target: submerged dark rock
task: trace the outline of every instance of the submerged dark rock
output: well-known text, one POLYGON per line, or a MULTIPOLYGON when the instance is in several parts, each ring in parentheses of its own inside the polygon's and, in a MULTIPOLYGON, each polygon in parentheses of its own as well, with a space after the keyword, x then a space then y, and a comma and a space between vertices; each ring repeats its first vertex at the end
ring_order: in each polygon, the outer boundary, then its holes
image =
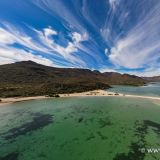
POLYGON ((89 141, 95 138, 94 134, 92 132, 86 139, 86 141, 89 141))
POLYGON ((103 135, 99 130, 97 133, 99 137, 103 140, 104 140, 108 139, 107 136, 103 135))
POLYGON ((104 128, 104 127, 112 125, 112 124, 109 117, 104 117, 106 118, 100 118, 99 120, 100 128, 104 128))
POLYGON ((83 117, 80 117, 78 120, 79 123, 83 121, 83 117))
POLYGON ((2 134, 2 135, 6 140, 13 139, 21 135, 24 135, 28 133, 29 132, 31 132, 39 129, 42 128, 47 125, 53 122, 53 116, 49 114, 37 114, 33 119, 31 122, 28 122, 18 127, 16 127, 11 129, 7 132, 2 134))
POLYGON ((160 132, 160 124, 152 121, 150 120, 144 120, 142 124, 138 123, 138 121, 135 122, 136 131, 135 132, 135 136, 137 136, 139 140, 136 144, 136 142, 132 142, 130 146, 130 152, 127 154, 123 153, 115 155, 117 156, 112 160, 144 160, 145 154, 146 154, 145 152, 146 144, 145 137, 147 133, 148 127, 152 127, 154 132, 155 131, 158 135, 160 132))
POLYGON ((153 127, 155 132, 159 134, 160 132, 160 124, 159 123, 148 120, 144 120, 144 123, 149 127, 153 127))
POLYGON ((128 154, 124 153, 117 154, 114 158, 113 160, 144 160, 145 154, 147 153, 141 151, 143 150, 140 149, 146 148, 146 145, 145 136, 147 133, 147 127, 145 123, 141 123, 138 121, 136 121, 135 124, 135 128, 136 128, 135 132, 135 136, 139 139, 138 140, 137 142, 131 142, 130 149, 129 153, 128 154))
POLYGON ((140 145, 136 143, 132 143, 130 147, 130 152, 128 154, 122 153, 121 154, 117 154, 113 160, 144 160, 145 154, 146 153, 141 152, 140 148, 141 150, 141 145, 140 145))
POLYGON ((11 153, 3 157, 0 157, 0 160, 18 160, 18 155, 20 154, 16 153, 11 153))

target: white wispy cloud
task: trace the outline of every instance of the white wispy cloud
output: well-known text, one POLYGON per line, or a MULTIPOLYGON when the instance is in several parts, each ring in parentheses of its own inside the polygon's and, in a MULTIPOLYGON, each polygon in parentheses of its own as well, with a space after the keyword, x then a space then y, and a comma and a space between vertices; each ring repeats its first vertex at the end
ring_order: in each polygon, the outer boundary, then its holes
POLYGON ((57 15, 56 16, 63 21, 63 24, 67 27, 69 26, 71 28, 75 28, 79 31, 83 31, 84 33, 85 29, 81 23, 79 23, 79 21, 76 16, 76 14, 72 12, 72 10, 67 7, 63 4, 63 1, 55 0, 57 1, 45 0, 35 0, 31 2, 33 3, 33 4, 37 6, 44 11, 52 16, 53 16, 57 15))
POLYGON ((57 25, 49 24, 49 20, 45 28, 38 29, 22 24, 21 28, 17 25, 12 25, 9 23, 0 22, 0 64, 23 60, 34 60, 34 61, 55 66, 58 65, 62 66, 66 63, 66 66, 99 68, 103 65, 102 70, 114 71, 123 70, 137 75, 144 74, 157 74, 160 72, 158 63, 160 58, 160 30, 159 32, 160 24, 160 1, 154 1, 154 2, 142 0, 129 1, 121 0, 104 0, 102 3, 98 1, 98 6, 93 7, 91 3, 87 0, 82 0, 81 3, 74 0, 68 2, 56 0, 34 0, 28 5, 39 7, 39 8, 37 13, 42 12, 54 20, 56 19, 62 27, 62 32, 60 31, 61 27, 57 30, 55 29, 57 25), (95 8, 101 9, 101 4, 103 5, 102 10, 95 12, 95 8), (115 67, 108 69, 108 63, 115 67), (145 69, 142 71, 134 71, 136 69, 145 69), (128 71, 128 69, 133 70, 133 71, 128 71))
POLYGON ((160 76, 160 67, 149 67, 151 68, 147 68, 143 71, 121 71, 121 73, 126 73, 139 76, 142 77, 149 77, 156 76, 160 76))
POLYGON ((112 9, 115 10, 118 5, 120 1, 121 0, 109 0, 109 3, 112 9))
MULTIPOLYGON (((107 15, 105 15, 106 18, 105 22, 100 29, 100 34, 104 40, 107 44, 108 46, 112 46, 121 34, 121 32, 117 32, 114 26, 115 24, 113 25, 113 21, 115 23, 115 19, 116 17, 116 22, 120 23, 119 24, 120 27, 124 22, 129 13, 124 10, 125 9, 120 7, 121 1, 122 0, 107 0, 107 6, 109 2, 110 7, 107 13, 107 15), (118 13, 118 18, 117 15, 117 11, 118 13)), ((122 3, 124 3, 123 1, 122 3)))
POLYGON ((50 60, 40 55, 35 55, 29 51, 27 51, 23 49, 19 49, 15 47, 11 46, 14 45, 16 43, 27 47, 28 48, 32 49, 30 50, 43 51, 48 51, 44 48, 40 47, 37 43, 32 40, 32 38, 19 31, 13 27, 12 27, 7 24, 6 26, 5 24, 5 28, 0 28, 0 64, 13 63, 11 62, 22 61, 31 60, 41 64, 52 66, 54 66, 54 63, 50 60))
POLYGON ((2 45, 11 44, 15 42, 15 39, 13 35, 4 29, 2 28, 0 28, 0 43, 1 45, 4 44, 2 45))
POLYGON ((104 73, 105 72, 117 72, 117 70, 112 68, 102 68, 101 67, 100 72, 104 73))
POLYGON ((97 30, 97 26, 95 21, 93 20, 93 16, 88 7, 88 2, 90 2, 86 0, 82 0, 82 4, 81 13, 82 14, 84 19, 86 19, 84 20, 88 22, 86 23, 88 23, 96 30, 97 30))
POLYGON ((54 30, 49 26, 49 27, 44 29, 44 35, 47 37, 54 35, 57 35, 57 32, 54 30))
POLYGON ((24 51, 25 50, 19 49, 18 49, 10 47, 6 47, 4 48, 0 48, 0 64, 12 63, 14 62, 21 61, 25 61, 30 60, 38 63, 41 64, 49 66, 56 66, 52 61, 48 59, 43 57, 40 55, 34 55, 33 53, 24 51))
POLYGON ((111 52, 109 56, 110 61, 117 66, 120 66, 128 68, 142 68, 146 66, 148 66, 148 68, 152 67, 153 64, 158 63, 157 61, 160 57, 160 49, 159 51, 160 45, 160 37, 159 33, 160 21, 159 14, 160 16, 160 2, 156 3, 158 4, 144 17, 141 17, 140 22, 134 27, 129 31, 125 37, 118 40, 111 49, 111 52))
MULTIPOLYGON (((98 53, 100 52, 99 45, 99 41, 96 40, 94 36, 90 34, 90 29, 85 25, 88 25, 96 31, 99 32, 99 28, 93 18, 93 14, 88 5, 89 4, 87 0, 83 0, 82 2, 82 6, 77 5, 77 1, 73 1, 69 2, 74 8, 73 10, 69 8, 67 4, 66 6, 67 1, 60 1, 40 0, 36 0, 32 2, 32 3, 48 14, 52 16, 57 18, 63 25, 64 27, 73 32, 77 32, 80 33, 83 38, 86 37, 90 40, 87 41, 90 43, 90 46, 86 46, 81 43, 76 44, 76 48, 80 51, 82 55, 81 58, 79 55, 79 62, 81 59, 81 66, 87 67, 87 65, 92 64, 87 62, 87 59, 83 57, 85 57, 89 58, 97 63, 101 63, 104 61, 98 53)), ((73 45, 70 45, 69 50, 70 48, 74 49, 73 45)), ((65 56, 67 55, 69 54, 65 54, 65 56)))
POLYGON ((106 56, 108 56, 108 49, 107 47, 104 51, 106 56))
POLYGON ((72 40, 76 43, 77 43, 88 40, 88 36, 86 32, 83 34, 82 35, 76 32, 73 32, 72 35, 72 40))
POLYGON ((81 65, 85 65, 83 61, 72 54, 75 53, 78 51, 78 47, 79 47, 81 42, 87 40, 87 35, 84 33, 82 36, 80 33, 74 32, 71 35, 71 39, 72 37, 73 42, 69 41, 67 45, 67 46, 64 47, 56 43, 52 37, 50 36, 54 35, 59 34, 51 28, 47 28, 43 30, 45 31, 40 31, 36 30, 36 31, 41 42, 41 43, 49 49, 49 52, 54 52, 61 55, 62 56, 67 60, 68 60, 73 63, 80 63, 81 65), (46 33, 47 30, 47 35, 46 33))
POLYGON ((2 42, 3 42, 5 43, 0 43, 0 45, 7 45, 17 43, 27 47, 34 50, 42 52, 47 52, 48 50, 42 46, 37 42, 30 36, 25 33, 25 31, 24 31, 20 28, 14 26, 7 23, 2 24, 6 27, 2 28, 1 26, 0 30, 1 36, 0 38, 2 42))
POLYGON ((14 61, 15 61, 15 57, 17 57, 16 61, 27 60, 32 60, 39 63, 41 58, 41 63, 51 65, 53 66, 53 61, 52 64, 50 59, 44 58, 45 54, 47 54, 54 57, 55 56, 61 56, 66 60, 71 63, 75 63, 80 66, 85 66, 85 63, 80 59, 73 54, 77 52, 81 42, 87 40, 88 37, 86 33, 82 34, 75 32, 72 33, 71 36, 72 41, 69 41, 66 47, 60 45, 55 42, 53 36, 58 35, 57 31, 50 27, 45 28, 41 31, 34 28, 30 28, 33 33, 39 39, 34 39, 28 35, 25 31, 21 30, 21 28, 17 28, 13 25, 7 24, 2 24, 6 27, 0 27, 0 57, 4 57, 3 58, 3 62, 0 63, 5 63, 8 59, 8 57, 7 56, 10 55, 9 58, 9 63, 11 60, 11 55, 13 60, 14 61), (12 45, 16 44, 16 43, 21 45, 24 46, 20 49, 16 48, 15 46, 15 49, 12 45), (30 52, 23 49, 21 49, 24 47, 28 48, 28 50, 33 51, 37 54, 35 55, 30 52), (40 52, 44 54, 43 58, 42 55, 36 55, 40 52), (3 53, 7 54, 6 55, 5 57, 3 53), (28 59, 27 56, 27 52, 28 54, 28 59), (7 58, 5 61, 4 58, 7 58), (10 53, 13 52, 14 54, 10 53))

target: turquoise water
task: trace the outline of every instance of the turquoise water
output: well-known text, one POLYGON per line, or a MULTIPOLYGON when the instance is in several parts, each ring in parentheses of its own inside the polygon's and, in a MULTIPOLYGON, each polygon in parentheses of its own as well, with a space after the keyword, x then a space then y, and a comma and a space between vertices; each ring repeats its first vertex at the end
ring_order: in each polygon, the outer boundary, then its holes
POLYGON ((160 111, 160 104, 157 102, 141 99, 121 97, 79 97, 75 98, 63 98, 43 100, 35 100, 11 104, 3 106, 0 106, 0 160, 155 160, 160 159, 160 153, 152 154, 145 152, 144 154, 141 150, 143 148, 160 148, 160 143, 159 139, 160 135, 160 119, 159 115, 160 111))
POLYGON ((117 85, 111 86, 114 88, 112 88, 107 91, 117 92, 126 94, 139 95, 154 96, 159 97, 160 95, 160 83, 156 82, 158 83, 151 83, 145 86, 139 86, 137 87, 133 86, 129 86, 117 85))

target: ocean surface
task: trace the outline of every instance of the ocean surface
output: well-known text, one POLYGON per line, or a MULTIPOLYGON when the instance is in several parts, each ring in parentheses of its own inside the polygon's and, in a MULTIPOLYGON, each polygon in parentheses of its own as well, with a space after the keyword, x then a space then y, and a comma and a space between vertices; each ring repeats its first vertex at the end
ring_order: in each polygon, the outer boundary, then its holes
POLYGON ((73 98, 61 98, 45 100, 36 100, 21 102, 0 106, 0 160, 155 160, 160 159, 160 153, 148 153, 146 149, 160 148, 160 104, 156 101, 132 98, 120 97, 75 97, 73 98))
POLYGON ((115 85, 111 86, 114 87, 108 90, 109 91, 116 92, 125 94, 138 95, 152 96, 159 97, 160 95, 160 82, 155 82, 157 83, 150 83, 145 86, 137 86, 139 87, 131 86, 115 85))

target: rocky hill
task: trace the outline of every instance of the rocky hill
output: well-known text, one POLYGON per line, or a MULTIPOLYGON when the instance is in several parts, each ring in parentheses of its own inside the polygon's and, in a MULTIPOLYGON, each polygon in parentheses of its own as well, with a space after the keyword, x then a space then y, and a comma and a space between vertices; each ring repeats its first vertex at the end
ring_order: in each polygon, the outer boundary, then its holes
POLYGON ((46 95, 51 94, 64 93, 68 93, 79 92, 98 89, 106 89, 110 88, 110 85, 115 84, 134 85, 139 86, 137 85, 142 85, 146 82, 141 78, 136 76, 128 75, 126 74, 122 75, 118 73, 101 73, 98 71, 92 71, 88 69, 66 68, 57 68, 45 66, 31 61, 24 61, 18 62, 12 64, 0 65, 0 97, 6 97, 25 96, 46 95))

